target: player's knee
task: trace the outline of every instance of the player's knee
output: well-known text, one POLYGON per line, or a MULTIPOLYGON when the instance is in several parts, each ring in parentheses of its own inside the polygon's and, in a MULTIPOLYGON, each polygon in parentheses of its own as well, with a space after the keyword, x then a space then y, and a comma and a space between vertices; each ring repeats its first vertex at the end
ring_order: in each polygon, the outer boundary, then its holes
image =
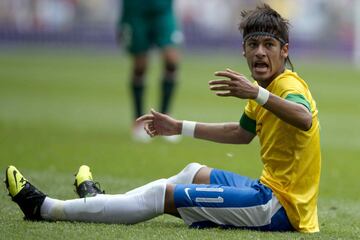
POLYGON ((133 70, 133 75, 136 77, 142 77, 144 76, 146 71, 146 67, 142 66, 137 66, 139 67, 135 67, 133 70))
MULTIPOLYGON (((202 165, 198 163, 194 162, 189 164, 182 170, 182 174, 185 175, 187 175, 190 180, 191 183, 195 183, 195 181, 198 177, 199 173, 203 168, 208 168, 204 165, 202 165)), ((202 174, 201 176, 203 176, 202 174)))
POLYGON ((166 62, 168 63, 165 63, 165 71, 167 72, 172 73, 176 72, 177 68, 177 63, 170 62, 166 62))
POLYGON ((140 67, 136 68, 133 69, 133 72, 131 80, 132 84, 136 86, 142 86, 144 85, 145 73, 146 70, 144 68, 140 67))
POLYGON ((199 170, 200 169, 207 166, 201 165, 198 163, 190 163, 182 170, 177 174, 176 175, 171 177, 168 179, 168 183, 177 184, 189 184, 193 183, 193 181, 194 177, 199 170))
POLYGON ((191 163, 186 166, 185 167, 185 168, 181 171, 185 173, 197 171, 203 166, 205 166, 195 162, 192 163, 191 163))
POLYGON ((212 169, 213 168, 211 168, 204 166, 200 168, 199 169, 196 173, 193 178, 193 183, 196 184, 210 184, 210 177, 212 169))

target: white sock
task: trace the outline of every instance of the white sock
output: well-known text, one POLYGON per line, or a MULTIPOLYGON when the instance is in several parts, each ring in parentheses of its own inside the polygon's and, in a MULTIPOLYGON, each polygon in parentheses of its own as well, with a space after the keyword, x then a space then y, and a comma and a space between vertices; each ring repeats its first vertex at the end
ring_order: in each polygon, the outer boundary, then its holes
POLYGON ((198 163, 190 163, 180 172, 178 174, 171 177, 167 179, 159 179, 129 191, 124 194, 133 194, 141 192, 155 185, 163 183, 172 184, 191 184, 196 174, 200 169, 200 168, 205 167, 205 165, 201 165, 198 163))
POLYGON ((132 224, 148 220, 164 213, 164 203, 166 186, 165 182, 153 185, 144 191, 129 195, 121 194, 117 195, 99 194, 94 197, 70 200, 63 201, 46 197, 41 209, 41 216, 47 220, 56 220, 77 221, 90 222, 111 223, 132 224))
POLYGON ((206 165, 201 165, 197 163, 190 163, 179 173, 167 179, 161 179, 154 181, 130 191, 125 194, 112 195, 104 194, 99 194, 94 197, 70 200, 63 201, 46 197, 44 202, 41 207, 41 216, 47 220, 56 220, 79 221, 92 222, 115 223, 131 224, 147 220, 162 214, 164 210, 164 204, 166 184, 191 184, 197 172, 206 165))
POLYGON ((204 165, 202 165, 198 163, 190 163, 179 173, 169 178, 168 177, 167 183, 178 184, 192 184, 193 182, 193 180, 196 174, 202 167, 207 167, 204 165))
POLYGON ((143 191, 159 184, 165 184, 167 183, 167 179, 159 179, 154 181, 139 187, 129 191, 124 194, 128 195, 135 194, 143 192, 143 191))

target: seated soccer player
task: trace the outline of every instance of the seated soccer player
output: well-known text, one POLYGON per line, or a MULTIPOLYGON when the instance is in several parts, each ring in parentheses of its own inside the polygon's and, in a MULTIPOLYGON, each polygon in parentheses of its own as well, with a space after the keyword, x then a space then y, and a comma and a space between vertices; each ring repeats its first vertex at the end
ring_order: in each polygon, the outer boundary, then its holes
POLYGON ((160 136, 184 135, 219 143, 242 144, 249 144, 255 137, 259 138, 261 160, 263 164, 263 170, 259 179, 253 179, 231 172, 212 168, 196 163, 191 163, 177 174, 171 177, 157 180, 123 194, 112 195, 106 194, 96 185, 87 166, 80 167, 75 184, 80 199, 62 201, 48 197, 31 185, 15 167, 11 166, 6 170, 6 183, 11 197, 20 207, 28 220, 55 220, 131 224, 144 221, 166 213, 182 218, 187 225, 194 227, 233 227, 267 231, 287 231, 314 232, 319 231, 317 211, 321 161, 318 111, 315 102, 305 81, 296 73, 286 68, 288 62, 292 66, 289 57, 289 41, 288 22, 274 10, 265 4, 253 10, 242 12, 242 20, 239 27, 243 35, 243 54, 247 61, 251 75, 255 82, 250 82, 244 75, 228 69, 214 73, 221 79, 208 82, 211 90, 221 97, 234 97, 247 100, 247 104, 239 122, 217 123, 204 123, 178 120, 153 110, 148 114, 140 117, 136 121, 145 123, 145 130, 151 137, 160 136))

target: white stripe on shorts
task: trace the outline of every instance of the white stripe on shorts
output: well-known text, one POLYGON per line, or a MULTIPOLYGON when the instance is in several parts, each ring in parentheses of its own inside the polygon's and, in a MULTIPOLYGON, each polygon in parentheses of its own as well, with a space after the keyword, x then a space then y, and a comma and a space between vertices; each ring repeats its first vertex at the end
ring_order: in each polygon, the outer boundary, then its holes
POLYGON ((274 214, 282 207, 278 200, 274 194, 272 194, 272 198, 266 204, 249 207, 239 208, 224 208, 202 207, 185 207, 177 208, 182 218, 187 225, 190 225, 196 222, 209 221, 213 222, 220 225, 229 225, 237 227, 255 227, 267 225, 271 223, 271 219, 274 214))

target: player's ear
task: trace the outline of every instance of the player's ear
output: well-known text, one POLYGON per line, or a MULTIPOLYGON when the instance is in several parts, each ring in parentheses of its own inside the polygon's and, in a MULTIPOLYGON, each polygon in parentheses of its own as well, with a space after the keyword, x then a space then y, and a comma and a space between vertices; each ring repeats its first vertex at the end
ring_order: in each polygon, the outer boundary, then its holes
POLYGON ((289 44, 287 43, 285 44, 281 47, 281 55, 283 58, 287 58, 288 56, 289 44))

